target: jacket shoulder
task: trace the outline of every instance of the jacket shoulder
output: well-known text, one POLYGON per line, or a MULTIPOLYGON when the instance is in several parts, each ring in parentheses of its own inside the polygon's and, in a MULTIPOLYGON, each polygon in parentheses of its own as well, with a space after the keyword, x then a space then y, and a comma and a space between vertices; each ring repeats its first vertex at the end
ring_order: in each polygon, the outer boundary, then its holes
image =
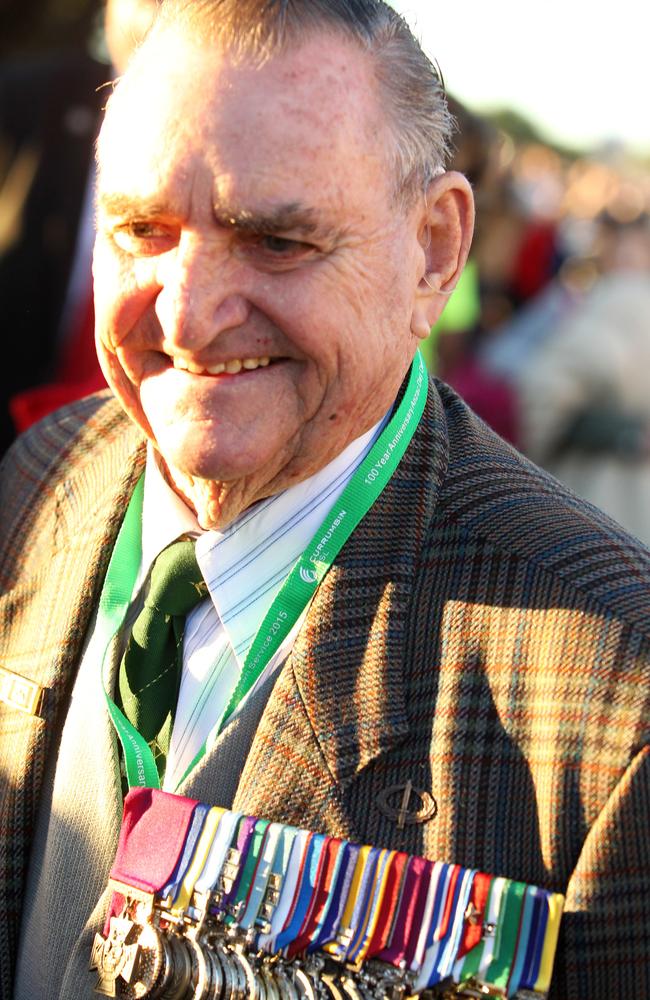
POLYGON ((623 618, 647 635, 650 607, 650 551, 611 518, 524 457, 492 431, 447 385, 437 383, 446 423, 448 443, 448 460, 433 529, 459 531, 509 560, 516 560, 554 578, 573 594, 577 603, 597 603, 603 612, 623 618))
POLYGON ((140 431, 134 426, 110 392, 105 390, 75 402, 49 415, 31 427, 14 442, 0 463, 0 531, 4 542, 0 555, 0 577, 5 585, 11 585, 14 575, 28 572, 34 561, 48 551, 53 552, 67 543, 70 537, 92 522, 98 510, 108 508, 115 497, 128 496, 144 465, 145 443, 140 431))

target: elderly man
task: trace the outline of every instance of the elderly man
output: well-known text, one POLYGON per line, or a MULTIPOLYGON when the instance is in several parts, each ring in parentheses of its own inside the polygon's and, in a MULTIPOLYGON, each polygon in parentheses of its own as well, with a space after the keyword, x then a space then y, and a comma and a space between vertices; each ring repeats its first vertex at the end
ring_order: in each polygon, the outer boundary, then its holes
POLYGON ((87 956, 107 913, 106 881, 115 854, 125 787, 148 785, 271 820, 475 868, 567 895, 551 996, 559 1000, 650 995, 650 937, 646 925, 650 862, 643 821, 648 815, 648 553, 596 510, 578 501, 492 434, 445 385, 426 384, 415 350, 440 313, 466 259, 472 226, 472 197, 464 177, 443 169, 450 127, 439 79, 401 19, 380 0, 309 0, 263 4, 254 0, 169 1, 109 102, 100 138, 95 277, 98 351, 111 388, 49 417, 16 443, 3 467, 1 802, 2 996, 72 999, 94 995, 87 956), (166 615, 187 613, 179 671, 132 663, 160 560, 179 538, 189 541, 201 571, 194 600, 166 615))

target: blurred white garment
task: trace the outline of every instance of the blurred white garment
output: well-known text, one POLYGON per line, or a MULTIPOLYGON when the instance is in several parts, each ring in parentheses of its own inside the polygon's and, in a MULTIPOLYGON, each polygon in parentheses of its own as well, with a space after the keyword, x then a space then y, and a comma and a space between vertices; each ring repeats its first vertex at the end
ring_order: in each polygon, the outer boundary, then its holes
POLYGON ((583 497, 598 506, 646 544, 650 546, 650 275, 631 271, 606 273, 538 348, 528 365, 514 373, 519 400, 521 448, 527 455, 583 497))

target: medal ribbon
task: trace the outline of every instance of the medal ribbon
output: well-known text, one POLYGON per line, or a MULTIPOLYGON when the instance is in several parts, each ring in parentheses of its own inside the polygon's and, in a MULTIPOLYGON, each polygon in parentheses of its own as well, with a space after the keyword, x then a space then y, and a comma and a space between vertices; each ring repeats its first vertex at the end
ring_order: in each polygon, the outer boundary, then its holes
POLYGON ((344 853, 344 842, 337 838, 327 838, 327 842, 321 854, 321 866, 313 899, 313 903, 301 928, 299 934, 289 947, 288 952, 289 957, 300 953, 316 942, 319 938, 330 902, 333 898, 333 886, 338 874, 344 853))
POLYGON ((260 849, 256 867, 251 880, 244 913, 239 922, 241 927, 247 930, 253 926, 262 906, 272 870, 272 865, 280 840, 284 824, 278 823, 270 823, 264 833, 263 843, 260 849))
MULTIPOLYGON (((435 863, 432 879, 436 878, 436 884, 431 915, 426 931, 425 948, 421 966, 417 974, 417 978, 414 987, 415 991, 419 992, 426 988, 427 984, 435 969, 440 950, 440 928, 454 874, 455 866, 444 863, 435 863)), ((421 952, 423 943, 419 939, 416 948, 416 953, 421 952)), ((431 902, 428 897, 425 906, 431 902)))
POLYGON ((548 896, 543 890, 538 889, 535 898, 524 973, 521 984, 522 988, 534 990, 540 967, 548 917, 548 896))
POLYGON ((322 867, 323 853, 330 838, 320 834, 316 834, 311 838, 302 869, 300 882, 295 897, 290 919, 275 940, 274 948, 279 952, 291 945, 298 937, 313 903, 315 893, 322 867))
MULTIPOLYGON (((225 897, 222 905, 230 904, 230 908, 234 914, 242 914, 246 912, 249 892, 253 885, 256 872, 266 838, 266 831, 270 824, 268 820, 254 820, 247 846, 240 847, 241 856, 238 874, 229 895, 225 897)), ((227 924, 231 922, 233 918, 229 916, 225 919, 227 924)), ((239 919, 235 918, 239 924, 239 919)))
POLYGON ((491 983, 501 988, 505 988, 508 982, 510 970, 514 961, 521 915, 526 885, 520 882, 512 881, 507 885, 502 902, 501 911, 498 918, 498 929, 495 941, 495 948, 493 958, 485 978, 491 983))
POLYGON ((260 946, 271 952, 276 950, 276 940, 286 924, 291 918, 310 842, 313 836, 310 831, 301 829, 297 831, 291 845, 290 851, 283 874, 279 899, 272 918, 270 935, 261 935, 259 940, 260 946))
MULTIPOLYGON (((279 906, 285 886, 287 871, 294 847, 294 843, 300 832, 307 836, 307 831, 300 831, 296 828, 291 826, 283 826, 272 862, 269 878, 269 885, 276 884, 275 897, 276 901, 272 906, 272 912, 267 920, 263 910, 261 914, 264 928, 257 937, 257 945, 260 950, 270 950, 273 936, 281 930, 284 917, 280 919, 278 915, 279 906)), ((263 905, 266 898, 266 894, 263 898, 263 905)))
POLYGON ((443 980, 452 973, 461 942, 466 912, 476 871, 464 869, 458 879, 451 917, 445 937, 441 939, 441 953, 437 961, 439 981, 443 980))
POLYGON ((492 880, 490 876, 479 872, 474 879, 470 899, 470 905, 474 915, 472 921, 467 919, 458 958, 461 959, 476 947, 481 941, 484 915, 488 901, 490 886, 492 880))
MULTIPOLYGON (((282 960, 321 950, 348 964, 346 976, 365 969, 374 976, 372 958, 412 974, 408 984, 416 994, 444 983, 463 984, 475 979, 481 988, 507 998, 526 990, 541 1000, 549 990, 563 901, 561 895, 506 878, 489 876, 471 869, 348 841, 200 803, 153 789, 140 788, 127 794, 118 854, 110 876, 118 881, 110 912, 115 915, 115 899, 129 899, 128 887, 150 893, 161 913, 163 929, 169 919, 179 929, 204 919, 206 906, 234 939, 247 932, 245 947, 253 954, 264 951, 282 960)), ((239 953, 245 967, 247 949, 239 953)))
POLYGON ((481 912, 476 926, 481 928, 477 941, 474 934, 470 938, 476 941, 475 945, 465 954, 462 960, 462 969, 459 969, 459 981, 464 981, 477 977, 486 943, 483 933, 484 924, 488 922, 488 914, 490 910, 490 901, 495 881, 493 877, 484 875, 480 877, 487 880, 487 885, 483 884, 478 890, 481 895, 481 912))
POLYGON ((157 893, 169 882, 184 852, 188 834, 196 811, 200 804, 195 800, 163 793, 153 788, 131 789, 124 802, 122 823, 117 853, 111 872, 112 878, 146 892, 157 893))
POLYGON ((344 950, 339 957, 351 962, 350 953, 356 946, 359 933, 362 932, 374 892, 377 870, 385 851, 379 848, 371 847, 365 861, 361 878, 357 886, 352 914, 346 926, 352 931, 344 950))
POLYGON ((203 868, 195 885, 195 891, 201 894, 209 893, 215 886, 223 868, 233 839, 240 824, 242 813, 228 811, 222 817, 203 868))
POLYGON ((544 993, 548 992, 550 985, 562 914, 563 902, 560 896, 543 891, 546 898, 548 910, 548 916, 537 979, 535 983, 535 990, 544 993))
MULTIPOLYGON (((161 792, 150 788, 137 788, 131 790, 125 798, 118 848, 111 872, 111 878, 144 892, 156 893, 167 883, 179 860, 182 855, 194 814, 199 805, 198 801, 161 792)), ((107 914, 105 929, 107 934, 111 918, 120 914, 125 900, 119 892, 113 892, 107 914)))
MULTIPOLYGON (((427 373, 421 354, 416 352, 404 396, 388 423, 292 569, 258 629, 243 666, 237 686, 222 717, 184 775, 189 774, 203 755, 209 742, 216 737, 239 704, 244 699, 303 613, 341 548, 386 487, 405 451, 422 416, 427 394, 427 373)), ((88 653, 101 662, 101 681, 108 711, 123 748, 128 785, 160 788, 158 772, 152 753, 143 737, 130 723, 108 694, 106 680, 108 653, 112 640, 123 624, 130 602, 141 559, 141 528, 143 481, 142 476, 137 484, 116 540, 99 602, 97 621, 88 653)))
POLYGON ((534 901, 533 887, 527 886, 525 892, 516 953, 507 989, 508 995, 515 994, 521 983, 522 976, 530 932, 534 901))
POLYGON ((308 948, 309 952, 334 941, 342 924, 345 908, 356 868, 357 860, 361 849, 359 845, 353 844, 345 841, 340 856, 340 861, 337 866, 337 875, 333 882, 333 887, 327 911, 318 935, 308 948))
POLYGON ((422 966, 424 959, 427 940, 436 912, 436 901, 440 895, 441 874, 446 867, 440 862, 435 862, 432 868, 421 926, 418 933, 418 938, 411 965, 411 971, 418 971, 422 966))
POLYGON ((200 802, 195 808, 189 828, 187 832, 184 848, 175 870, 169 881, 161 891, 161 898, 170 900, 172 904, 176 897, 190 864, 209 812, 209 807, 200 802))
POLYGON ((389 867, 385 883, 381 909, 378 915, 372 935, 368 943, 367 958, 371 958, 386 948, 393 928, 401 897, 401 890, 409 856, 404 852, 394 852, 389 867))
MULTIPOLYGON (((236 868, 231 887, 224 893, 221 905, 228 909, 237 902, 237 894, 242 877, 249 862, 250 852, 249 848, 253 841, 258 822, 255 817, 246 816, 242 821, 239 827, 237 839, 234 850, 236 855, 232 863, 236 868)), ((262 835, 268 821, 263 821, 262 835)), ((257 843, 258 851, 261 844, 261 835, 257 843)), ((252 858, 252 868, 256 859, 252 858)))
POLYGON ((397 852, 384 849, 380 854, 373 876, 373 883, 367 899, 365 911, 357 921, 355 934, 347 955, 347 961, 356 964, 362 963, 367 956, 380 916, 392 860, 397 852))
POLYGON ((324 949, 337 958, 344 950, 343 937, 351 931, 353 912, 358 898, 359 890, 366 868, 366 863, 372 849, 369 845, 361 845, 356 854, 354 868, 346 888, 346 898, 341 900, 343 908, 338 926, 334 928, 336 939, 324 945, 324 949))
POLYGON ((453 930, 459 900, 463 886, 463 869, 456 864, 449 867, 449 876, 446 887, 446 895, 442 909, 441 919, 434 933, 435 944, 430 955, 431 969, 427 982, 427 986, 432 986, 437 984, 444 978, 447 961, 447 949, 453 930))
POLYGON ((196 846, 193 856, 185 874, 181 885, 173 904, 172 911, 175 915, 181 914, 189 905, 199 876, 204 867, 220 822, 225 810, 219 807, 213 807, 209 811, 204 823, 202 832, 196 846))
POLYGON ((409 857, 400 903, 395 919, 395 925, 387 948, 378 953, 377 958, 398 966, 405 960, 408 965, 407 950, 416 948, 418 934, 413 933, 413 929, 420 926, 428 892, 428 886, 431 874, 432 863, 421 857, 409 857))

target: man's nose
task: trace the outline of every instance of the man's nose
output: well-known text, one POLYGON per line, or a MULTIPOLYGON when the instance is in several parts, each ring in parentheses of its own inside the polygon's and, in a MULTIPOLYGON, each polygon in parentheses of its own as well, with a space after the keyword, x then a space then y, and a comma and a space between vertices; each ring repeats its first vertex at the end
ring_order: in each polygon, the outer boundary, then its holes
POLYGON ((157 278, 161 288, 157 296, 155 309, 167 344, 172 347, 196 351, 207 345, 223 331, 241 326, 249 316, 250 304, 241 291, 240 266, 228 253, 226 249, 216 244, 183 234, 177 247, 163 256, 158 264, 157 278))

